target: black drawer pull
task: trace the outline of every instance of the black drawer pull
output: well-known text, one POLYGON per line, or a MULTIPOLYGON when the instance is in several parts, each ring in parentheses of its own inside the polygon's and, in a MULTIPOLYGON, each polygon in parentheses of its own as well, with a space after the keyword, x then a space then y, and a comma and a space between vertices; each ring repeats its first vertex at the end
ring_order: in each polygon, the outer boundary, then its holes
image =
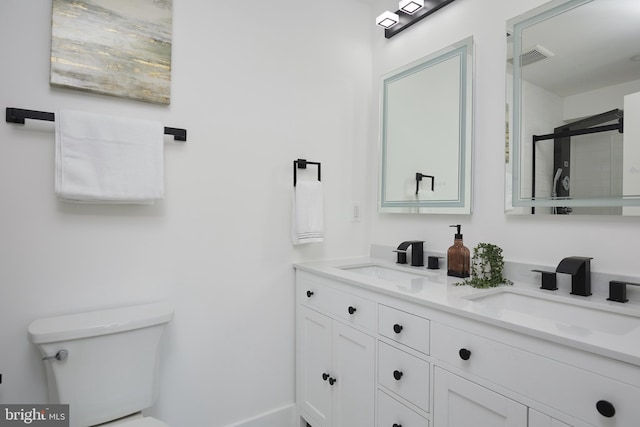
POLYGON ((314 292, 309 290, 305 292, 307 293, 306 294, 308 298, 309 298, 314 295, 314 292))
POLYGON ((337 381, 337 379, 333 378, 329 378, 329 380, 328 380, 330 385, 333 386, 337 381))
POLYGON ((403 374, 403 372, 398 370, 395 370, 393 373, 393 377, 398 381, 402 378, 403 374))
POLYGON ((402 332, 403 328, 403 326, 399 324, 394 324, 393 329, 396 334, 398 334, 402 332))
POLYGON ((463 348, 459 350, 459 355, 462 360, 469 360, 469 359, 471 355, 471 351, 467 349, 463 348))
POLYGON ((330 376, 330 375, 326 373, 324 373, 322 374, 322 378, 325 382, 330 376))
POLYGON ((394 423, 392 427, 402 427, 402 425, 400 424, 394 423))
POLYGON ((355 307, 351 306, 349 306, 348 308, 348 312, 351 316, 352 315, 357 311, 355 307))
POLYGON ((603 416, 609 418, 613 417, 615 414, 615 408, 613 404, 609 402, 604 400, 601 400, 597 402, 596 407, 599 413, 603 416))

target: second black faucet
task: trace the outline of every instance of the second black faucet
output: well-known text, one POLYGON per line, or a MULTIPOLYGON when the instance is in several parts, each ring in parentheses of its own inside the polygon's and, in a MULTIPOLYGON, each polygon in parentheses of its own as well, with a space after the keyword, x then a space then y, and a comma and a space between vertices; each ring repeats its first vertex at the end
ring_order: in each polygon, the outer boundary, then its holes
POLYGON ((410 246, 411 248, 411 266, 424 266, 424 251, 423 247, 424 241, 412 240, 414 241, 406 241, 401 243, 396 250, 393 251, 397 253, 397 264, 407 264, 407 253, 410 246))

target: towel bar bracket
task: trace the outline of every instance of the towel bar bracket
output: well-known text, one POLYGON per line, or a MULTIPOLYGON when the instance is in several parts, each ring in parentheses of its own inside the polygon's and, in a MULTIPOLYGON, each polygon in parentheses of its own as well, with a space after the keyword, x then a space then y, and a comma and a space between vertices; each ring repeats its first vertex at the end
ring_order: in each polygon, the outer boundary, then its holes
POLYGON ((187 130, 185 129, 176 128, 168 127, 164 127, 164 134, 166 135, 170 135, 174 136, 174 140, 179 141, 187 141, 187 130))
POLYGON ((27 110, 7 107, 6 110, 6 122, 10 123, 25 124, 25 120, 26 118, 38 120, 49 121, 55 121, 55 113, 37 111, 33 110, 27 110))

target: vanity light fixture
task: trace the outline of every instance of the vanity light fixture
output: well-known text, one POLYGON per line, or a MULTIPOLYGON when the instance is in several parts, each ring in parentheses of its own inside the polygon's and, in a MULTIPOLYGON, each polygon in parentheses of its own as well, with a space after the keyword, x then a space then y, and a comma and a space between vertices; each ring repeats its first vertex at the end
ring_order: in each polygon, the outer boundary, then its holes
POLYGON ((376 24, 385 28, 385 37, 390 38, 412 25, 455 0, 429 0, 426 7, 424 0, 401 0, 399 3, 399 9, 395 13, 387 11, 380 15, 376 19, 376 24))
POLYGON ((385 11, 376 18, 376 24, 386 29, 391 28, 399 22, 399 14, 388 11, 385 11))
POLYGON ((399 9, 403 12, 412 15, 424 6, 424 0, 401 0, 399 3, 399 9))

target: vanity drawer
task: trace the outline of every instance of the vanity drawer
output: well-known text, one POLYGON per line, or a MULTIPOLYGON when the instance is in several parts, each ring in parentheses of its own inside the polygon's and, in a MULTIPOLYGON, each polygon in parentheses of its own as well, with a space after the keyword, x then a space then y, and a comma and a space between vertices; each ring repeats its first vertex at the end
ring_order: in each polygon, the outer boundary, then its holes
POLYGON ((378 427, 393 427, 395 424, 403 427, 429 427, 429 421, 417 413, 380 390, 378 390, 378 427))
POLYGON ((377 303, 358 296, 353 295, 315 281, 305 280, 300 283, 298 290, 298 302, 323 312, 332 314, 333 316, 372 330, 376 330, 377 318, 377 303))
POLYGON ((628 426, 637 425, 640 415, 640 388, 636 387, 572 366, 575 360, 568 360, 564 363, 531 353, 491 340, 434 322, 432 326, 432 355, 446 363, 483 378, 498 385, 515 391, 594 426, 628 426), (599 414, 597 406, 600 401, 611 403, 615 409, 615 414, 611 419, 599 414), (470 353, 459 352, 462 348, 470 353))
POLYGON ((378 379, 379 383, 408 401, 428 412, 429 410, 429 394, 430 374, 429 363, 383 342, 379 342, 378 357, 378 379))
POLYGON ((412 348, 425 354, 429 354, 430 332, 430 321, 421 317, 383 305, 379 305, 378 326, 378 333, 397 342, 412 348))

